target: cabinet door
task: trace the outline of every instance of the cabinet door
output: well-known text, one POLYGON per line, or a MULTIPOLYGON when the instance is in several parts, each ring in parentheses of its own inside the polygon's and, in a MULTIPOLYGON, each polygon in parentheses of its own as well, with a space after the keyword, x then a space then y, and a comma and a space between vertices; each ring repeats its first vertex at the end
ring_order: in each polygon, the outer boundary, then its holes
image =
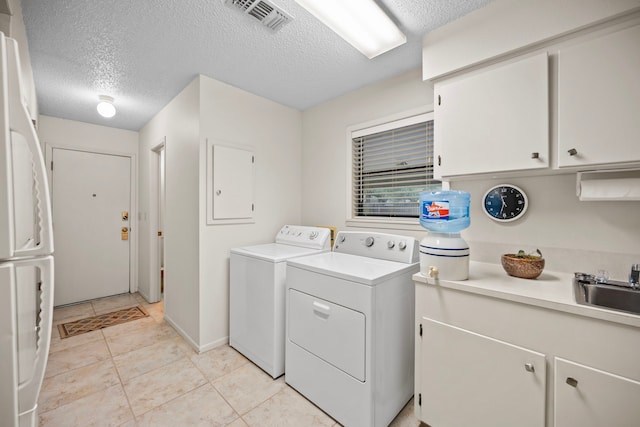
POLYGON ((208 222, 213 224, 217 220, 236 220, 249 219, 253 218, 254 182, 254 156, 252 151, 241 148, 210 144, 209 154, 211 158, 207 165, 208 169, 207 173, 210 178, 210 182, 207 189, 208 193, 208 222))
POLYGON ((635 381, 559 358, 555 358, 555 427, 598 427, 605 426, 628 427, 637 427, 640 422, 640 383, 635 381))
POLYGON ((558 52, 558 167, 640 161, 640 145, 638 141, 640 133, 640 121, 637 116, 640 109, 640 25, 631 27, 572 46, 558 52))
POLYGON ((545 355, 423 317, 420 321, 424 335, 419 339, 416 362, 422 365, 415 372, 422 372, 417 380, 417 400, 416 413, 422 421, 434 427, 463 426, 524 427, 545 426, 545 400, 546 366, 545 355))
POLYGON ((440 177, 492 172, 545 168, 549 165, 549 140, 548 57, 547 52, 461 78, 435 84, 435 120, 434 124, 435 174, 440 177))

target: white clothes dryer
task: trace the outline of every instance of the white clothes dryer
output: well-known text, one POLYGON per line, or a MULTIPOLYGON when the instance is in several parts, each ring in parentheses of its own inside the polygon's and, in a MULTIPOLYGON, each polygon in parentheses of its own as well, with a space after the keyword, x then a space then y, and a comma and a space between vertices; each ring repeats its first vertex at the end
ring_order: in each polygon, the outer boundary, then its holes
POLYGON ((412 397, 414 381, 414 286, 412 275, 419 271, 419 244, 413 237, 369 232, 339 232, 332 252, 292 259, 287 265, 287 330, 285 368, 285 381, 342 424, 348 426, 387 426, 412 397))
POLYGON ((285 332, 285 281, 287 260, 297 257, 330 251, 330 230, 326 228, 286 225, 276 234, 275 243, 271 243, 231 249, 230 258, 230 327, 229 344, 274 378, 281 376, 284 372, 285 364, 284 360, 285 354, 284 346, 285 332))

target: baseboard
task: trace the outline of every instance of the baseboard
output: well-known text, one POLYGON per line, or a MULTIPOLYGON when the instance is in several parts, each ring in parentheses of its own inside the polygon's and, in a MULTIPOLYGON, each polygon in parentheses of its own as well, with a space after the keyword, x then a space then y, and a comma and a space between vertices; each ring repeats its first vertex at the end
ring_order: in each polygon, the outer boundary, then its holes
POLYGON ((150 296, 139 289, 138 288, 137 293, 140 295, 144 298, 147 303, 151 303, 150 300, 151 302, 150 296))
POLYGON ((165 313, 164 315, 164 319, 170 326, 174 328, 174 329, 192 348, 198 352, 200 352, 199 347, 195 341, 193 341, 191 337, 181 328, 165 313))
POLYGON ((202 346, 200 346, 200 348, 199 352, 203 352, 228 344, 229 340, 229 336, 226 336, 202 346))
POLYGON ((180 336, 195 350, 200 353, 219 347, 223 345, 228 344, 229 340, 228 336, 222 338, 201 346, 199 345, 165 313, 164 315, 164 319, 169 325, 173 327, 180 336))

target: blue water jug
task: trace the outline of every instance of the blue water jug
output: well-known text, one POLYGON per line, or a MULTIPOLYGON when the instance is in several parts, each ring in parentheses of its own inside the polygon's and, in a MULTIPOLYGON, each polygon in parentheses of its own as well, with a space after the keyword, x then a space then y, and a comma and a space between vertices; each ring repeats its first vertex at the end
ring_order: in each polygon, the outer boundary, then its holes
POLYGON ((429 231, 439 233, 457 233, 470 225, 469 207, 470 203, 470 194, 466 191, 446 191, 424 192, 420 193, 420 224, 429 231))

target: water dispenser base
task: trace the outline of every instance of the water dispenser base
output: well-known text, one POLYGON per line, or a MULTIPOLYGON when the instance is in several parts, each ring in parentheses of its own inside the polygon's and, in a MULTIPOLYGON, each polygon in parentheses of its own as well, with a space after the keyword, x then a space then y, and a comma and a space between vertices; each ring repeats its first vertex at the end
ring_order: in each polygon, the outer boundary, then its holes
POLYGON ((469 247, 465 240, 461 238, 460 233, 433 233, 429 232, 420 242, 420 269, 422 274, 428 276, 433 276, 437 273, 437 277, 442 280, 467 280, 469 273, 469 247))

